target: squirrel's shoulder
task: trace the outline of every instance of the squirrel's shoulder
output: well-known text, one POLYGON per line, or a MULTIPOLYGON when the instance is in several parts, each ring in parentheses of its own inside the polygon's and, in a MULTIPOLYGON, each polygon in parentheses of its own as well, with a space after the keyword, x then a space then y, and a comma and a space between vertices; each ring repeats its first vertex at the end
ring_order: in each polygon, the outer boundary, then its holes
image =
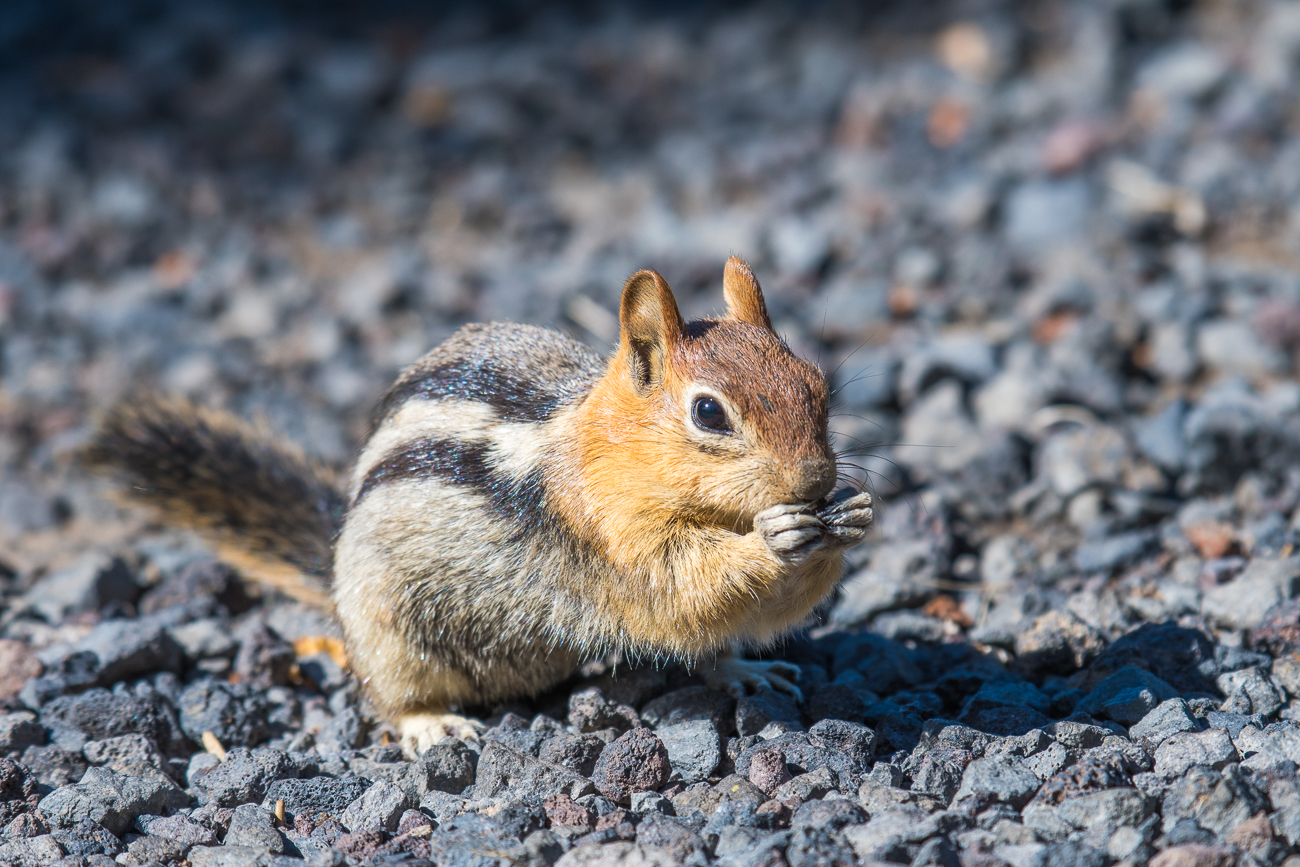
POLYGON ((376 426, 409 399, 463 399, 490 404, 505 421, 542 421, 552 416, 558 409, 577 401, 589 392, 604 371, 605 360, 592 349, 555 330, 537 326, 508 323, 467 324, 402 372, 383 400, 374 417, 376 426))

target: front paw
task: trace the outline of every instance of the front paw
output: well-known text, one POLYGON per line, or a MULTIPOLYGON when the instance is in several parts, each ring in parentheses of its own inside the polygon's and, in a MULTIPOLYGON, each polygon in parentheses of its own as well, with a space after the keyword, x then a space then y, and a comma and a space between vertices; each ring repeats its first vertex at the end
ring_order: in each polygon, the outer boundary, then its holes
POLYGON ((802 565, 822 546, 826 538, 827 529, 820 518, 804 504, 783 504, 766 509, 755 516, 754 528, 760 535, 771 552, 783 563, 790 566, 802 565))
POLYGON ((835 492, 824 504, 819 504, 816 514, 826 527, 829 535, 837 546, 850 546, 860 543, 874 522, 873 500, 870 494, 865 492, 855 493, 850 489, 846 488, 835 492))

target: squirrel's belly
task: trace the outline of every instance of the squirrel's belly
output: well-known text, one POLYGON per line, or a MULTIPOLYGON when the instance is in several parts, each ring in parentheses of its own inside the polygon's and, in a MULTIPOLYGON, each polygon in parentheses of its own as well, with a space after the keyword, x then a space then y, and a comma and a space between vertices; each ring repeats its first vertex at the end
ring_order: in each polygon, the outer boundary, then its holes
POLYGON ((803 624, 843 575, 843 561, 837 550, 795 567, 780 562, 756 533, 737 534, 707 531, 677 537, 677 544, 666 552, 652 549, 642 557, 618 564, 618 574, 594 584, 601 591, 592 594, 593 620, 612 625, 618 632, 611 636, 617 647, 637 653, 694 659, 739 642, 764 644, 803 624))
POLYGON ((828 596, 844 576, 843 557, 835 556, 817 563, 810 564, 787 578, 776 591, 756 605, 750 618, 740 628, 738 637, 758 645, 766 644, 791 631, 807 624, 817 606, 828 596))

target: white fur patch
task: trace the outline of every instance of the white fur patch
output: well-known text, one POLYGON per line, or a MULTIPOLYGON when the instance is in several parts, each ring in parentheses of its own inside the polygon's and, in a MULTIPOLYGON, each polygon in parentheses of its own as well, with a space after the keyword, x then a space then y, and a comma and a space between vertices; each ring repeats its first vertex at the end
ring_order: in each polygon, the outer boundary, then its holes
POLYGON ((367 443, 354 468, 350 492, 353 498, 369 473, 394 450, 408 443, 430 438, 452 440, 469 443, 484 441, 498 420, 496 412, 485 403, 455 399, 437 399, 413 398, 402 405, 400 409, 384 422, 367 443))
POLYGON ((499 423, 492 428, 488 437, 494 447, 492 457, 494 467, 497 471, 514 479, 523 479, 531 472, 542 465, 551 438, 547 434, 554 425, 553 421, 545 424, 527 423, 499 423))

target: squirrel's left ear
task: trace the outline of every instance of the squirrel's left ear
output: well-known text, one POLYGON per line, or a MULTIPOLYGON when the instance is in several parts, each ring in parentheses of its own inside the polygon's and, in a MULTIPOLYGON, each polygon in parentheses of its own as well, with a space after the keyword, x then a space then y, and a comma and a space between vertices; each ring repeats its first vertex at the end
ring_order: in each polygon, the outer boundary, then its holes
POLYGON ((728 259, 725 267, 723 288, 727 307, 727 317, 733 320, 744 322, 769 330, 772 328, 760 286, 752 271, 746 263, 735 255, 728 259))

